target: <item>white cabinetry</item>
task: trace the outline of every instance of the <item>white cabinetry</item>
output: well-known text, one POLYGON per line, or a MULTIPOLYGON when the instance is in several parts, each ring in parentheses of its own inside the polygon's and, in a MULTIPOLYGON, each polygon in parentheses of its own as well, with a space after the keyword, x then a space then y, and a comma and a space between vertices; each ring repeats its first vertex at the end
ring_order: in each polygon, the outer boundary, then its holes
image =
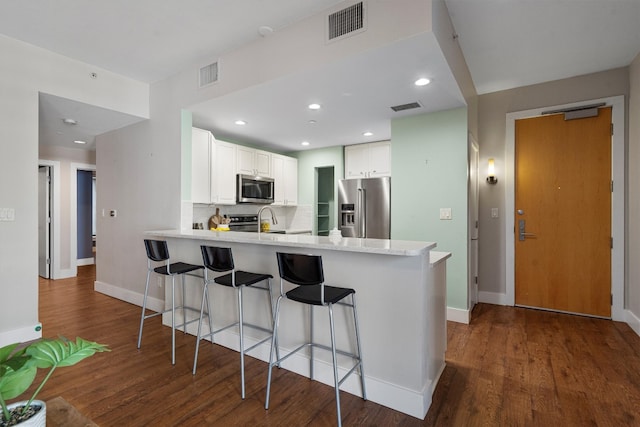
POLYGON ((236 153, 237 145, 219 140, 215 140, 214 144, 215 148, 215 155, 213 163, 214 167, 211 172, 212 178, 212 188, 211 203, 224 204, 236 204, 236 172, 235 168, 236 160, 236 153))
POLYGON ((345 178, 350 179, 372 177, 391 176, 391 145, 390 141, 382 141, 373 143, 353 145, 345 147, 345 178))
POLYGON ((297 159, 290 157, 276 154, 272 154, 272 170, 274 181, 274 205, 292 206, 297 204, 298 175, 297 164, 297 159))
POLYGON ((265 151, 242 146, 237 146, 237 173, 239 174, 254 175, 266 177, 272 177, 271 162, 272 153, 265 151))
POLYGON ((192 128, 192 160, 191 199, 193 203, 214 204, 235 204, 235 185, 236 145, 221 141, 216 141, 209 131, 196 128, 192 128))

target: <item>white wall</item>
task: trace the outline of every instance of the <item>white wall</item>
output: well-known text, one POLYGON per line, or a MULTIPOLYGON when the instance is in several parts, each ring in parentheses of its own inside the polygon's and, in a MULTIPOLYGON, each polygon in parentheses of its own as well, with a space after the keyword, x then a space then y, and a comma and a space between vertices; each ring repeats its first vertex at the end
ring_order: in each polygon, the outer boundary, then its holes
POLYGON ((2 308, 0 312, 0 346, 7 343, 35 338, 41 334, 33 329, 38 322, 38 202, 37 195, 38 143, 38 105, 39 91, 143 117, 148 117, 148 86, 103 70, 0 35, 0 114, 3 119, 0 131, 0 207, 15 209, 15 221, 0 223, 0 285, 2 289, 2 308), (91 79, 90 72, 98 72, 98 79, 91 79))
POLYGON ((640 257, 640 224, 637 220, 640 216, 640 169, 637 165, 640 165, 640 55, 638 55, 632 63, 629 69, 629 78, 630 82, 628 159, 627 167, 628 173, 628 213, 627 218, 628 228, 627 273, 626 306, 629 315, 627 321, 640 336, 640 265, 637 261, 640 257))

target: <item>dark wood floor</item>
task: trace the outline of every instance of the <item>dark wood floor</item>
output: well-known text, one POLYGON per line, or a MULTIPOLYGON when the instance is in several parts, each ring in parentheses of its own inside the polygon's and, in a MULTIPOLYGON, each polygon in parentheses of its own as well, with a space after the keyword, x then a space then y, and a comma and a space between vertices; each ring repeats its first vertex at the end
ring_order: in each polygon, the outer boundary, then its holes
MULTIPOLYGON (((447 365, 436 390, 431 408, 425 420, 416 419, 346 393, 341 394, 344 425, 392 426, 640 426, 640 338, 625 324, 602 320, 509 307, 480 304, 475 308, 471 325, 448 323, 447 365)), ((65 335, 70 338, 77 336, 108 344, 113 351, 94 356, 75 366, 57 370, 39 397, 44 400, 61 396, 101 426, 186 426, 205 425, 276 426, 335 425, 334 389, 284 370, 275 370, 270 410, 263 410, 267 364, 252 358, 247 359, 247 400, 240 400, 238 353, 207 343, 201 349, 197 376, 192 376, 191 367, 195 341, 193 336, 177 334, 177 361, 175 367, 170 364, 170 329, 162 326, 158 318, 147 321, 142 350, 136 350, 139 307, 93 292, 94 267, 80 267, 78 278, 55 281, 40 280, 40 314, 45 336, 65 335)))

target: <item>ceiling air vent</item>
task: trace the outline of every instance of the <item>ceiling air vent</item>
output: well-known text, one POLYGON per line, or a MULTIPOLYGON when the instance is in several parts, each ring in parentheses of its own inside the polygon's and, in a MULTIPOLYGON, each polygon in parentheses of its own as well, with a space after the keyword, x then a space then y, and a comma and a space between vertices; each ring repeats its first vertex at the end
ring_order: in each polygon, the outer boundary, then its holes
POLYGON ((397 112, 407 110, 419 108, 421 108, 421 107, 420 103, 416 102, 411 102, 413 103, 402 104, 404 105, 398 105, 390 107, 393 111, 397 112))
POLYGON ((365 30, 364 7, 364 2, 360 2, 328 15, 328 41, 331 41, 365 30))
POLYGON ((199 77, 199 87, 203 87, 210 84, 218 81, 218 61, 211 64, 200 68, 199 77))

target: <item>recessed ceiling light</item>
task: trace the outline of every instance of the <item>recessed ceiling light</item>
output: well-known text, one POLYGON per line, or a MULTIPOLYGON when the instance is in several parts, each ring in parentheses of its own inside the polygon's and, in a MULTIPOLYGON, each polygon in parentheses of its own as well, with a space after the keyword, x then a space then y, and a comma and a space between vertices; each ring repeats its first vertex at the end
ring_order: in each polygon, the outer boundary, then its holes
POLYGON ((307 141, 303 141, 302 143, 301 141, 301 145, 306 146, 310 145, 311 144, 307 141))
POLYGON ((318 122, 315 120, 309 120, 308 123, 311 124, 315 124, 318 122))
POLYGON ((242 126, 247 124, 247 122, 243 120, 237 120, 236 119, 235 124, 238 125, 242 126))
POLYGON ((364 131, 363 136, 364 136, 368 137, 373 135, 373 133, 369 131, 365 132, 364 131))
POLYGON ((64 118, 63 121, 65 124, 72 125, 76 125, 77 123, 77 121, 73 119, 69 118, 64 118))
POLYGON ((320 104, 314 103, 308 105, 308 108, 312 110, 319 110, 321 108, 320 104))
POLYGON ((86 144, 86 141, 78 140, 74 140, 74 143, 79 144, 86 144))
POLYGON ((274 32, 273 28, 265 25, 266 26, 261 26, 258 28, 258 32, 262 37, 266 37, 274 32))
POLYGON ((424 86, 429 84, 430 82, 431 81, 427 78, 420 78, 413 83, 417 86, 424 86))

